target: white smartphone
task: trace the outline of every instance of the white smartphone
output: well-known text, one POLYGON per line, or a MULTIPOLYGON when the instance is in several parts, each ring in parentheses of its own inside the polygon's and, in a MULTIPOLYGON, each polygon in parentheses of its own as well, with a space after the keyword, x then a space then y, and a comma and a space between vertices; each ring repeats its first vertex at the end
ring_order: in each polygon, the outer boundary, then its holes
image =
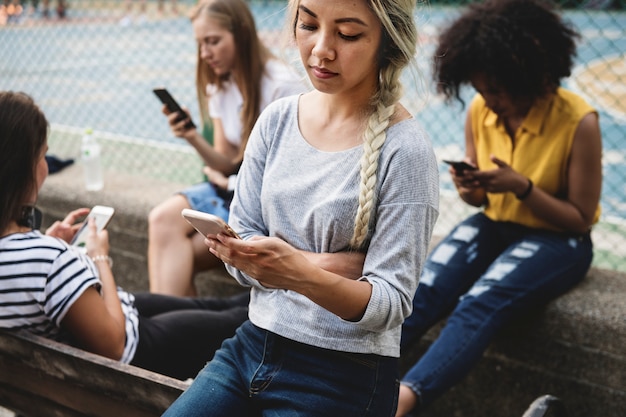
POLYGON ((104 229, 108 224, 115 212, 115 211, 112 207, 96 205, 91 210, 80 229, 79 229, 70 243, 71 245, 79 247, 84 247, 86 243, 86 238, 88 229, 87 227, 89 218, 95 218, 97 230, 99 231, 104 229))
POLYGON ((241 239, 239 235, 221 218, 215 215, 190 209, 182 209, 181 214, 185 220, 191 224, 196 230, 200 234, 205 237, 210 234, 215 235, 222 233, 235 238, 241 239))

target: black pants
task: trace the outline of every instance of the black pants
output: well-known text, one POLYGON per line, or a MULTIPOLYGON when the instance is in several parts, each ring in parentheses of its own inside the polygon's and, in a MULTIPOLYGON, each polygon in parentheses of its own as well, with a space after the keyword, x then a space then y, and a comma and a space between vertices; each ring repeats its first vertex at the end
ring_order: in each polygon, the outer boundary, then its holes
POLYGON ((135 293, 135 304, 139 312, 139 343, 131 364, 166 375, 183 380, 194 377, 213 356, 224 340, 234 335, 235 331, 248 317, 249 290, 231 297, 216 298, 204 297, 178 297, 148 293, 135 293))

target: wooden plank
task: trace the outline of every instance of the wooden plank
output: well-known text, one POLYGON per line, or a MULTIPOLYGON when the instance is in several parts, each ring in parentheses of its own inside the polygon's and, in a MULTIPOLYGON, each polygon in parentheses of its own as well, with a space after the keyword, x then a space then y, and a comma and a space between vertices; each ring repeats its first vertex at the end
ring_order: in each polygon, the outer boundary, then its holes
POLYGON ((0 400, 3 406, 15 409, 19 406, 19 411, 29 415, 38 416, 45 410, 45 415, 74 417, 79 415, 128 417, 159 416, 188 386, 182 381, 106 358, 47 339, 23 332, 19 334, 0 332, 0 400), (28 395, 31 401, 23 401, 28 395))
POLYGON ((3 407, 18 413, 20 416, 31 417, 40 417, 45 415, 47 417, 84 417, 84 414, 68 408, 59 404, 18 389, 12 386, 0 384, 0 403, 3 407))

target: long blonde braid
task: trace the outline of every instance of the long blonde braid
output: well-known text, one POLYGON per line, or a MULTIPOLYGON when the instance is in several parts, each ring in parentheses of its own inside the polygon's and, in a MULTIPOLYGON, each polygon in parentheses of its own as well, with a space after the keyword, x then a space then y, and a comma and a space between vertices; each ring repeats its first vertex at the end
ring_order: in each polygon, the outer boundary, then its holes
POLYGON ((364 242, 368 232, 370 219, 374 209, 376 198, 375 192, 377 180, 378 161, 381 149, 386 139, 386 131, 395 112, 395 107, 400 95, 400 86, 396 78, 394 87, 381 81, 380 89, 377 95, 375 109, 368 120, 364 135, 363 154, 360 161, 360 176, 361 180, 359 192, 359 206, 356 214, 354 232, 350 243, 353 248, 359 248, 364 242))
POLYGON ((377 197, 375 193, 377 180, 378 161, 381 149, 386 139, 386 131, 396 110, 396 105, 400 100, 402 93, 400 78, 403 69, 412 61, 416 50, 417 32, 412 14, 415 7, 415 0, 370 0, 370 7, 379 18, 383 27, 383 37, 380 48, 379 61, 380 68, 378 89, 372 98, 372 113, 369 118, 364 133, 364 152, 360 162, 360 175, 359 204, 355 219, 354 231, 350 243, 351 247, 357 249, 363 246, 368 234, 370 221, 375 208, 377 197))

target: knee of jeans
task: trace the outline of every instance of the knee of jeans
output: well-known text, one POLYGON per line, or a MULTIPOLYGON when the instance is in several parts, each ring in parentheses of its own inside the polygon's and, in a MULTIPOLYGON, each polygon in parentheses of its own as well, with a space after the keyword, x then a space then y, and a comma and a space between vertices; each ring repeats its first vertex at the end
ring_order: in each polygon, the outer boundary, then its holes
POLYGON ((446 266, 451 260, 462 261, 468 264, 472 262, 477 256, 478 247, 476 240, 480 231, 478 227, 467 225, 460 225, 436 247, 428 258, 428 262, 431 268, 440 265, 446 266))

